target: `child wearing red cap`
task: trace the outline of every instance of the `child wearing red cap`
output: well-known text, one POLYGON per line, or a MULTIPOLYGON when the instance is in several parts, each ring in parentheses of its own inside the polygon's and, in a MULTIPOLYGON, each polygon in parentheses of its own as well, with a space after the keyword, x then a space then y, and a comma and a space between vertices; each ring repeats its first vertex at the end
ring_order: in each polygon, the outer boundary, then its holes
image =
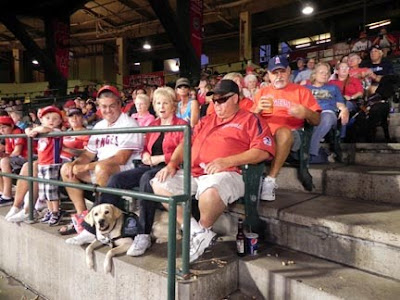
MULTIPOLYGON (((26 161, 27 155, 27 143, 25 138, 5 138, 5 151, 7 156, 1 159, 0 168, 2 172, 6 173, 10 173, 13 171, 20 170, 22 166, 26 161)), ((0 133, 4 135, 11 134, 20 134, 24 132, 20 128, 16 127, 11 117, 6 115, 2 115, 4 116, 0 116, 0 133)), ((0 181, 2 178, 2 187, 0 201, 0 206, 12 203, 14 199, 13 200, 12 193, 12 179, 7 177, 1 178, 0 176, 0 181)))
MULTIPOLYGON (((58 180, 61 166, 61 163, 62 137, 40 137, 38 144, 38 178, 50 180, 58 180)), ((51 226, 57 225, 61 219, 61 215, 59 207, 59 191, 58 186, 43 183, 39 183, 39 200, 46 201, 49 210, 40 222, 47 223, 51 226)), ((59 127, 62 125, 62 115, 60 110, 56 107, 52 106, 48 106, 40 110, 38 115, 42 125, 34 128, 29 128, 25 131, 28 136, 35 137, 39 134, 44 133, 48 133, 54 131, 60 131, 59 127)))

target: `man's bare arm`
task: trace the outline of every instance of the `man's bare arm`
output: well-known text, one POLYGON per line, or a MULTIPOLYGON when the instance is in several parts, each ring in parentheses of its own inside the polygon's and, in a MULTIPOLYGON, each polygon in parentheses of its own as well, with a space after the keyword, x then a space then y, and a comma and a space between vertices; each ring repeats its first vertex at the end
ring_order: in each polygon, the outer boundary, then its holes
POLYGON ((234 155, 223 158, 219 158, 207 164, 204 171, 208 174, 212 174, 217 173, 232 167, 237 167, 246 164, 255 164, 269 159, 271 155, 267 151, 259 149, 253 148, 239 154, 234 155))

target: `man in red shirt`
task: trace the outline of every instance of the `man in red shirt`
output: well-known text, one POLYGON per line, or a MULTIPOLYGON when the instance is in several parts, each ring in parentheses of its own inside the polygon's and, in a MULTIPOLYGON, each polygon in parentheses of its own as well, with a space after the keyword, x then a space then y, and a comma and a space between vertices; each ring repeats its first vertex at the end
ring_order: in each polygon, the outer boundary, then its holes
MULTIPOLYGON (((0 166, 2 172, 7 173, 15 172, 20 170, 22 166, 26 161, 27 155, 27 143, 25 138, 6 138, 5 151, 7 156, 1 159, 0 166)), ((0 116, 0 133, 5 135, 10 134, 22 134, 23 132, 20 128, 16 127, 11 117, 7 116, 0 116)), ((7 177, 0 177, 3 183, 2 194, 0 197, 0 206, 13 203, 13 199, 12 194, 12 179, 7 177)))
POLYGON ((304 120, 314 126, 319 124, 320 120, 320 108, 317 102, 308 89, 297 84, 290 83, 289 79, 291 71, 287 59, 283 56, 275 56, 269 60, 268 67, 268 74, 272 84, 261 89, 255 96, 254 112, 259 114, 266 119, 274 137, 276 145, 276 154, 271 166, 269 174, 263 182, 261 197, 262 200, 272 201, 275 200, 275 190, 277 186, 275 182, 277 176, 280 170, 287 158, 291 150, 296 152, 300 146, 300 137, 296 134, 296 130, 304 126, 304 120))
MULTIPOLYGON (((199 223, 192 217, 191 222, 191 235, 190 262, 194 261, 204 253, 205 249, 211 245, 216 234, 211 230, 212 225, 224 211, 227 205, 244 196, 244 184, 239 167, 244 164, 252 164, 271 159, 275 152, 272 136, 268 126, 265 121, 253 114, 239 108, 239 87, 233 80, 221 80, 213 91, 213 101, 216 113, 203 117, 195 127, 192 139, 192 167, 191 190, 199 201, 200 217, 199 223)), ((181 143, 174 152, 169 163, 157 173, 152 183, 153 189, 156 194, 169 196, 183 193, 183 170, 177 170, 179 165, 183 160, 183 143, 181 143)), ((177 207, 177 221, 183 225, 183 215, 181 207, 177 207)))

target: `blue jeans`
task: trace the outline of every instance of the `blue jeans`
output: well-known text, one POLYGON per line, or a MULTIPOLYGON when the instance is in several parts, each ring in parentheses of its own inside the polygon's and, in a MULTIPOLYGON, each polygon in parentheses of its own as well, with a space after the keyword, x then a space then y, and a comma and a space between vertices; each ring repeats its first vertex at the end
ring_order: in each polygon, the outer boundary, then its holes
POLYGON ((313 133, 311 138, 310 149, 310 154, 313 155, 317 156, 319 154, 320 142, 323 137, 333 128, 336 128, 337 124, 337 120, 336 113, 332 111, 323 111, 321 114, 321 120, 319 125, 315 127, 314 128, 313 133))
MULTIPOLYGON (((346 125, 342 125, 340 131, 340 138, 345 138, 346 136, 346 134, 347 126, 351 127, 353 125, 354 121, 355 120, 349 120, 349 123, 346 125)), ((354 112, 356 112, 358 109, 357 104, 353 101, 346 101, 346 106, 348 109, 349 113, 354 112)))

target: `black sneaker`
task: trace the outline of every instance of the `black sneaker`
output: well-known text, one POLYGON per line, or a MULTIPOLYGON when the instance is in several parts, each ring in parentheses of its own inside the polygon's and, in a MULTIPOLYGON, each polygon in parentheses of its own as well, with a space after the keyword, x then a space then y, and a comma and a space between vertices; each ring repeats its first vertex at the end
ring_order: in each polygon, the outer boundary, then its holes
POLYGON ((58 225, 62 217, 62 212, 60 211, 56 212, 52 212, 51 215, 50 220, 48 222, 49 226, 54 226, 58 225))
POLYGON ((0 207, 12 204, 14 202, 14 198, 13 197, 10 199, 4 199, 1 195, 0 198, 0 207))

